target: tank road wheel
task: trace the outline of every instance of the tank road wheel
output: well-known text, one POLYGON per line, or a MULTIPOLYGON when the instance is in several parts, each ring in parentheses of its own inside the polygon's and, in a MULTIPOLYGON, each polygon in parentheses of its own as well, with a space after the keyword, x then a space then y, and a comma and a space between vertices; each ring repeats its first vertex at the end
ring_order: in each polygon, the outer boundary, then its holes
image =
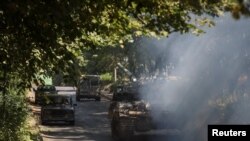
POLYGON ((114 141, 130 141, 134 134, 134 127, 132 123, 133 122, 127 122, 127 120, 123 121, 124 120, 117 120, 113 119, 111 123, 111 127, 112 137, 114 141))

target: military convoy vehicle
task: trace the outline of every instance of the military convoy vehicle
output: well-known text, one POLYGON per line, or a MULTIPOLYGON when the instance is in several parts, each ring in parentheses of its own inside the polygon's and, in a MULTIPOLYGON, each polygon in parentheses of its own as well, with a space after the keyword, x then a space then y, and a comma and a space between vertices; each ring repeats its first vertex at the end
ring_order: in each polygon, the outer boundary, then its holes
POLYGON ((158 104, 151 103, 143 99, 143 94, 140 90, 146 85, 150 85, 152 82, 149 83, 145 82, 139 82, 133 75, 133 74, 126 69, 120 64, 118 66, 126 73, 131 77, 131 83, 125 84, 116 85, 113 91, 112 101, 109 107, 108 111, 108 115, 111 121, 111 130, 112 138, 116 141, 124 140, 127 141, 131 139, 135 133, 139 132, 143 133, 153 131, 171 129, 176 128, 171 124, 175 123, 172 121, 176 119, 176 115, 166 109, 163 109, 157 106, 162 105, 157 103, 158 104))
POLYGON ((55 86, 53 85, 40 85, 36 88, 38 89, 33 89, 35 93, 35 102, 36 104, 40 104, 43 103, 44 99, 44 96, 48 95, 52 95, 57 94, 57 91, 55 86))
POLYGON ((41 109, 41 124, 55 123, 62 122, 66 122, 72 125, 74 125, 75 121, 75 108, 76 104, 73 103, 72 95, 49 95, 45 96, 45 99, 42 104, 41 109))
POLYGON ((151 105, 147 102, 141 99, 140 96, 137 86, 118 86, 115 91, 113 97, 113 99, 110 105, 108 114, 110 119, 111 119, 111 129, 112 137, 115 141, 124 140, 130 140, 133 136, 135 132, 145 132, 153 130, 162 129, 168 128, 169 126, 166 120, 162 121, 161 119, 159 120, 155 118, 163 118, 161 117, 168 118, 169 113, 165 111, 160 111, 157 113, 159 117, 154 117, 154 113, 152 113, 151 105))
POLYGON ((111 119, 111 131, 112 137, 115 141, 124 140, 129 140, 133 135, 135 130, 142 128, 144 130, 148 128, 149 127, 144 127, 144 125, 147 126, 148 120, 150 120, 149 112, 144 102, 139 100, 138 94, 134 91, 132 91, 132 87, 126 86, 118 86, 115 91, 113 95, 113 99, 111 105, 110 103, 109 112, 109 116, 111 119), (146 123, 143 125, 139 123, 146 123))
POLYGON ((78 83, 77 87, 76 100, 79 101, 84 98, 87 99, 96 99, 94 100, 99 101, 101 100, 100 91, 100 76, 98 75, 85 75, 81 77, 78 83))

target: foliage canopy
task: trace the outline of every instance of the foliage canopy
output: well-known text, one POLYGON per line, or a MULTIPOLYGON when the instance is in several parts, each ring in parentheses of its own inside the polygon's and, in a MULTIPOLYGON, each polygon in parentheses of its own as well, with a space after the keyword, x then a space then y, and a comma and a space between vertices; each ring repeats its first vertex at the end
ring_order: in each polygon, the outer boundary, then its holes
MULTIPOLYGON (((133 41, 133 37, 144 36, 166 36, 173 32, 179 32, 183 33, 197 30, 197 23, 192 23, 190 15, 206 15, 217 16, 221 13, 226 10, 232 11, 235 17, 239 17, 239 13, 248 14, 247 8, 242 4, 246 1, 226 0, 176 0, 118 0, 101 0, 97 1, 87 0, 83 1, 79 0, 41 0, 37 1, 25 0, 21 1, 15 0, 1 0, 0 5, 0 63, 1 67, 6 66, 8 72, 17 72, 24 82, 30 82, 34 78, 36 73, 41 72, 49 75, 60 70, 67 71, 73 66, 73 70, 78 67, 73 64, 79 64, 78 60, 75 56, 81 56, 83 51, 103 46, 114 46, 121 45, 128 41, 133 41)), ((205 24, 210 23, 208 19, 203 19, 201 23, 205 24)))

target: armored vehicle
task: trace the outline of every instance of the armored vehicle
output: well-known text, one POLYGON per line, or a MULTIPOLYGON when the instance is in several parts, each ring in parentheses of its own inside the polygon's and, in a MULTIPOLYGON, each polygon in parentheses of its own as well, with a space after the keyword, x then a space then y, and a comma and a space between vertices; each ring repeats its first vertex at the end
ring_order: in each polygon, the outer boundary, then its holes
POLYGON ((41 111, 41 123, 43 124, 57 122, 67 122, 71 124, 72 125, 74 125, 75 121, 75 108, 76 104, 73 103, 72 96, 70 95, 49 95, 45 96, 45 99, 42 104, 41 111))
POLYGON ((46 95, 57 94, 56 87, 53 85, 41 85, 36 88, 38 89, 34 89, 35 95, 35 102, 36 104, 40 104, 43 103, 44 97, 46 95))
POLYGON ((130 140, 136 132, 148 132, 152 130, 156 131, 159 130, 164 130, 170 128, 172 128, 171 121, 173 121, 169 118, 173 118, 172 114, 170 115, 169 111, 162 110, 158 110, 155 107, 153 111, 152 105, 148 102, 142 99, 140 95, 138 86, 123 86, 119 85, 121 86, 117 86, 116 90, 113 95, 113 99, 110 105, 108 114, 110 119, 111 119, 111 127, 112 137, 115 141, 124 140, 130 140))
MULTIPOLYGON (((130 71, 125 68, 122 64, 118 63, 117 65, 123 72, 129 76, 130 80, 129 84, 122 84, 116 86, 113 92, 113 96, 112 101, 109 107, 108 114, 111 121, 111 128, 112 138, 117 141, 120 140, 130 140, 136 132, 146 132, 154 130, 154 131, 161 130, 166 130, 176 128, 172 126, 177 122, 175 120, 178 116, 168 109, 162 108, 163 103, 159 103, 152 100, 149 102, 143 98, 148 97, 145 94, 141 93, 142 88, 146 88, 149 86, 159 86, 152 81, 145 82, 147 81, 139 81, 130 71)), ((154 90, 156 91, 150 93, 157 95, 158 87, 156 87, 150 91, 154 90)))
POLYGON ((81 77, 78 83, 77 87, 76 100, 79 101, 83 98, 90 99, 96 99, 94 100, 99 101, 101 100, 100 91, 100 76, 98 75, 85 75, 81 77))
POLYGON ((111 126, 112 138, 115 140, 129 140, 133 135, 135 130, 136 131, 146 131, 150 130, 151 126, 151 121, 152 121, 148 107, 147 103, 139 98, 139 94, 135 88, 131 86, 118 86, 115 91, 113 95, 113 100, 109 108, 109 116, 111 119, 111 126))

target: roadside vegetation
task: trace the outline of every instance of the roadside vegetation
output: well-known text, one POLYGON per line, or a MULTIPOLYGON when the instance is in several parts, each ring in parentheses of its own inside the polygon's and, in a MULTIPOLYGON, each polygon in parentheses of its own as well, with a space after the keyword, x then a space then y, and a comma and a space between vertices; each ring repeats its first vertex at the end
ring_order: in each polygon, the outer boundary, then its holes
POLYGON ((8 77, 8 80, 5 80, 6 84, 5 83, 5 88, 1 91, 0 100, 0 132, 0 140, 7 141, 30 141, 35 140, 33 141, 39 140, 39 131, 37 125, 35 125, 36 121, 34 119, 32 112, 30 112, 30 109, 27 102, 26 91, 18 86, 20 83, 20 79, 13 75, 8 77))
POLYGON ((0 140, 9 141, 23 141, 34 140, 37 133, 33 133, 27 125, 27 119, 30 118, 30 113, 26 99, 25 90, 31 88, 31 83, 38 83, 40 75, 52 77, 59 75, 68 79, 69 83, 75 85, 78 78, 84 74, 103 74, 102 79, 108 83, 112 81, 113 72, 118 62, 122 63, 138 77, 140 72, 151 74, 161 67, 154 64, 160 64, 160 60, 149 55, 149 50, 143 48, 143 55, 138 55, 136 47, 140 45, 141 37, 155 38, 159 39, 163 37, 167 37, 173 33, 193 33, 197 35, 203 33, 199 26, 215 26, 211 18, 219 16, 225 12, 231 12, 234 19, 239 19, 243 16, 249 16, 249 10, 243 0, 226 0, 216 1, 206 0, 202 1, 198 0, 186 0, 182 1, 170 0, 156 0, 152 1, 132 0, 125 0, 115 1, 111 0, 99 1, 87 0, 83 2, 80 0, 34 1, 0 0, 0 78, 1 82, 0 103, 0 140), (195 19, 189 15, 194 15, 195 19))

